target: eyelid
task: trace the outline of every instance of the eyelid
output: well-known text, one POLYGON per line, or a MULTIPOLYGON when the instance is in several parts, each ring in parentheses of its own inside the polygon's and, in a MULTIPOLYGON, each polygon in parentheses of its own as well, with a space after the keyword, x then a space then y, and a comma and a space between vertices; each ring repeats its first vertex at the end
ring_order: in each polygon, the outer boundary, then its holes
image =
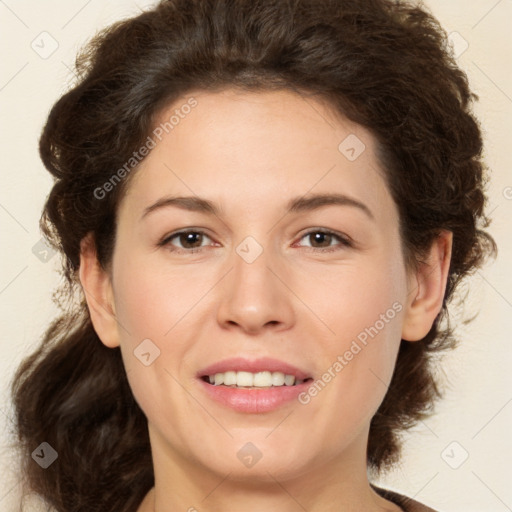
MULTIPOLYGON (((203 229, 197 228, 185 228, 165 236, 157 245, 160 247, 170 246, 170 241, 175 238, 183 234, 192 233, 199 234, 208 238, 212 239, 203 229)), ((198 252, 204 249, 204 247, 200 247, 189 249, 184 249, 179 247, 177 248, 170 249, 171 252, 182 253, 193 253, 198 252)))
MULTIPOLYGON (((339 250, 354 247, 354 242, 349 236, 331 229, 319 227, 313 227, 302 233, 298 238, 299 241, 309 235, 316 233, 321 233, 333 236, 333 237, 338 239, 340 243, 336 246, 330 246, 322 248, 306 247, 310 252, 319 253, 333 252, 339 250)), ((160 247, 171 246, 170 241, 175 238, 181 235, 190 233, 199 234, 212 240, 212 237, 207 234, 206 231, 200 228, 185 228, 165 236, 157 245, 160 247)), ((177 248, 170 249, 171 252, 177 253, 188 254, 199 252, 209 246, 203 246, 189 249, 177 248)))
MULTIPOLYGON (((341 245, 345 248, 354 246, 354 242, 349 236, 331 229, 319 227, 315 228, 310 228, 299 236, 299 240, 311 234, 316 233, 321 233, 325 234, 330 235, 339 240, 341 245)), ((321 248, 307 247, 314 252, 332 252, 336 250, 342 250, 335 246, 329 246, 325 248, 321 248)))

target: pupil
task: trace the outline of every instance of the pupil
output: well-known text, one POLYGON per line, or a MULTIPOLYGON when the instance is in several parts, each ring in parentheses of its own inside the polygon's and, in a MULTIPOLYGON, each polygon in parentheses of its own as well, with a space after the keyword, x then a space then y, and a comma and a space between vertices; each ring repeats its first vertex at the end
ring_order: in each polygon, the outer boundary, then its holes
MULTIPOLYGON (((199 233, 189 233, 185 235, 185 243, 188 244, 193 244, 194 242, 193 238, 201 236, 199 233)), ((197 243, 197 240, 196 241, 197 243)))
POLYGON ((322 243, 322 237, 327 237, 331 236, 325 233, 321 233, 319 232, 314 234, 315 240, 317 242, 322 243))

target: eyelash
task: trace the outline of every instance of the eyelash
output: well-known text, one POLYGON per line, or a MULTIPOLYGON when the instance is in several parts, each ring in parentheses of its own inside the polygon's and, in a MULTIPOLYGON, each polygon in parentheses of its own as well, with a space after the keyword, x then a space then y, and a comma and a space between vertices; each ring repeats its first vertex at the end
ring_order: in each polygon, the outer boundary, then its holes
MULTIPOLYGON (((337 251, 343 248, 349 248, 353 247, 352 241, 347 237, 332 231, 324 229, 313 229, 303 234, 299 240, 310 235, 319 233, 331 236, 339 240, 340 244, 344 247, 336 247, 338 246, 322 248, 307 247, 310 251, 315 252, 328 253, 337 251)), ((188 254, 200 252, 206 247, 202 247, 187 249, 172 247, 170 243, 173 239, 182 235, 193 233, 194 234, 198 234, 210 238, 204 231, 197 229, 199 230, 188 229, 190 230, 183 230, 172 234, 164 238, 158 245, 160 247, 168 246, 170 251, 176 253, 184 253, 188 254)))

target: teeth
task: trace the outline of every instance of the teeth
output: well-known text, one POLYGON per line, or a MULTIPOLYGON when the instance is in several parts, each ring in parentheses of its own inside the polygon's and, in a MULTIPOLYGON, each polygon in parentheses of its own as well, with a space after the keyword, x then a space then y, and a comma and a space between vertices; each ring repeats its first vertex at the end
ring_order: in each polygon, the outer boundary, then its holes
POLYGON ((232 371, 229 371, 224 373, 224 377, 223 382, 224 385, 236 385, 237 381, 237 376, 236 372, 232 371))
POLYGON ((285 376, 283 373, 279 372, 273 372, 272 375, 272 385, 275 386, 282 386, 285 382, 285 376))
MULTIPOLYGON (((254 374, 253 379, 252 385, 255 387, 266 387, 272 385, 272 373, 268 371, 263 371, 254 374)), ((248 373, 250 379, 253 374, 248 373)))
POLYGON ((228 371, 226 372, 208 376, 210 384, 219 385, 223 385, 235 387, 256 387, 260 388, 264 387, 292 386, 303 382, 292 375, 286 375, 281 372, 277 372, 263 371, 254 373, 243 371, 228 371))
POLYGON ((285 385, 290 386, 292 386, 295 382, 295 377, 292 375, 285 375, 284 381, 285 385))

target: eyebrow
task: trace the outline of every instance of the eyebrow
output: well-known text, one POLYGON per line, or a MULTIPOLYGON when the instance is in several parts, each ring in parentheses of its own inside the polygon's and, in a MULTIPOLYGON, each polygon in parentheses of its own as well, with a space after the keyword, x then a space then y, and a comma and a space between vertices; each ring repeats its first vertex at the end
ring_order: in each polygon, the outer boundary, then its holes
MULTIPOLYGON (((308 197, 299 197, 291 199, 286 206, 286 210, 292 213, 298 213, 315 210, 323 207, 335 205, 340 206, 349 206, 357 208, 366 214, 372 220, 376 220, 370 209, 363 203, 353 198, 343 194, 315 194, 308 197)), ((140 220, 144 219, 148 215, 157 210, 168 207, 176 207, 184 210, 218 216, 220 216, 220 209, 212 202, 206 199, 195 196, 171 196, 161 198, 151 205, 145 208, 140 220)))

